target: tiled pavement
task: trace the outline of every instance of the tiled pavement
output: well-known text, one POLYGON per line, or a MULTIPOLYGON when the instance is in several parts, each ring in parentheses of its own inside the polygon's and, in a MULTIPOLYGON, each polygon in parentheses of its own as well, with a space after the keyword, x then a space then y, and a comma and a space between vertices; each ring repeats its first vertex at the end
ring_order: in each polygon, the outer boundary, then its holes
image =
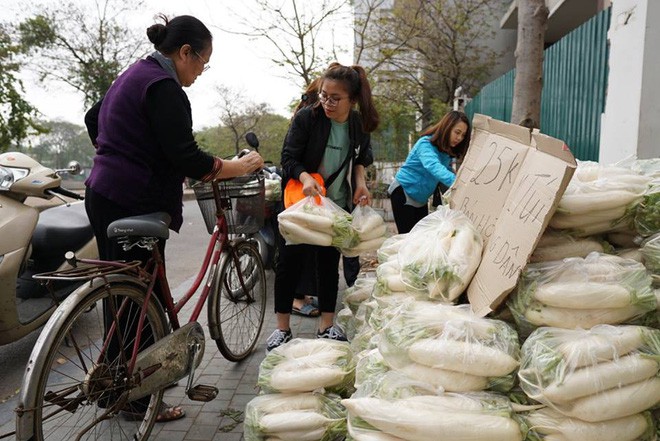
MULTIPOLYGON (((170 404, 182 406, 186 412, 186 417, 176 421, 165 423, 156 423, 151 439, 162 441, 198 440, 211 441, 243 441, 243 413, 245 406, 258 392, 256 385, 259 366, 265 355, 265 339, 275 328, 276 323, 273 308, 273 273, 270 269, 267 273, 268 293, 268 302, 265 320, 258 345, 250 357, 239 363, 232 363, 225 360, 218 350, 213 340, 207 340, 205 351, 202 362, 196 372, 196 383, 216 386, 219 390, 218 396, 212 401, 206 403, 191 401, 184 394, 187 377, 179 381, 177 386, 166 391, 165 400, 170 404)), ((291 326, 294 337, 314 338, 318 319, 292 315, 291 326)), ((14 431, 14 421, 13 410, 16 406, 16 397, 0 404, 0 436, 14 431)), ((193 301, 183 309, 182 318, 188 318, 193 301)), ((175 298, 184 291, 189 284, 184 283, 174 294, 175 298)), ((206 333, 206 314, 202 312, 200 321, 206 333)), ((340 291, 346 287, 340 274, 340 291)), ((14 440, 14 436, 0 439, 14 440)), ((342 306, 339 300, 338 308, 342 306)))

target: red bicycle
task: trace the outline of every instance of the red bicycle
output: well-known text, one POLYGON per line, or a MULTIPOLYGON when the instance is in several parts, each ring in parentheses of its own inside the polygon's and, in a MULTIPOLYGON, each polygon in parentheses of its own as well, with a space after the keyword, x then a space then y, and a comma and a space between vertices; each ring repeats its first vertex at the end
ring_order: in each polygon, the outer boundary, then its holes
POLYGON ((38 275, 43 281, 74 280, 87 281, 61 304, 43 329, 28 362, 17 412, 17 440, 110 439, 144 440, 149 437, 162 402, 163 388, 188 375, 187 394, 192 400, 209 401, 218 394, 215 386, 193 385, 195 368, 201 363, 205 340, 204 332, 197 320, 207 300, 208 332, 225 358, 232 361, 241 361, 253 351, 262 327, 266 305, 266 280, 262 261, 255 245, 246 237, 258 230, 263 222, 264 208, 264 177, 256 174, 229 180, 200 183, 193 187, 211 236, 201 268, 192 286, 183 297, 174 302, 166 277, 162 258, 156 243, 168 236, 169 216, 163 213, 121 219, 108 226, 108 236, 117 238, 124 248, 143 247, 151 250, 152 258, 143 267, 140 262, 105 261, 77 259, 69 252, 72 269, 38 275), (197 300, 190 318, 183 326, 178 316, 183 308, 197 294, 197 300), (158 281, 160 299, 153 291, 158 281), (201 293, 196 294, 205 279, 201 293))

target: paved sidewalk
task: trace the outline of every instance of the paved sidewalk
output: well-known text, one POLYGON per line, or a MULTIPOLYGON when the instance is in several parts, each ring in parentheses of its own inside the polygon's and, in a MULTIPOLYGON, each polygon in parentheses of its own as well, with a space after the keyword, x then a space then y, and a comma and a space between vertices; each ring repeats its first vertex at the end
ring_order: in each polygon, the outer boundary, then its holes
MULTIPOLYGON (((165 401, 173 405, 180 405, 186 410, 186 417, 176 421, 165 423, 156 423, 151 439, 161 441, 201 440, 208 441, 236 441, 243 440, 243 414, 246 404, 258 394, 256 386, 259 366, 265 355, 265 339, 275 329, 276 323, 273 307, 273 288, 274 275, 272 271, 267 270, 268 302, 264 324, 258 345, 252 355, 240 363, 232 363, 224 359, 213 340, 208 338, 202 362, 196 372, 196 384, 204 384, 216 386, 219 390, 218 396, 212 401, 207 403, 191 401, 184 395, 187 377, 179 381, 178 386, 165 391, 165 401)), ((314 338, 318 319, 292 315, 291 326, 294 337, 314 338)), ((15 430, 13 409, 18 405, 15 397, 4 403, 0 403, 0 436, 15 430)), ((193 280, 191 279, 175 290, 173 294, 175 298, 182 295, 193 280)), ((181 317, 186 318, 190 315, 194 302, 190 302, 183 310, 181 317)), ((208 337, 206 312, 201 313, 200 322, 208 337)), ((340 293, 346 287, 340 271, 340 293)), ((338 298, 338 309, 343 306, 338 298)), ((14 440, 15 436, 1 439, 14 440)))

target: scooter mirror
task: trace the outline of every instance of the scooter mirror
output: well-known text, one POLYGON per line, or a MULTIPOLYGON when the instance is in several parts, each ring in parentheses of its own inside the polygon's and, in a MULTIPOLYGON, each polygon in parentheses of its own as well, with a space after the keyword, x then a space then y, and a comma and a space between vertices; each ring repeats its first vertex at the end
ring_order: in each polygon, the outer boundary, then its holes
POLYGON ((72 175, 77 175, 81 173, 82 169, 80 164, 76 161, 72 160, 67 165, 67 171, 72 175))

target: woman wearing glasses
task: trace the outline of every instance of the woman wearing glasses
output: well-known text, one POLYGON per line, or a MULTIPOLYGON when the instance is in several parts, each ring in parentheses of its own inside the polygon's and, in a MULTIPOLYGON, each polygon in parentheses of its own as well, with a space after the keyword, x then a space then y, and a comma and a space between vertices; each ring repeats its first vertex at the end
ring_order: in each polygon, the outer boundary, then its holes
MULTIPOLYGON (((93 167, 86 183, 86 209, 96 237, 101 258, 107 260, 148 260, 150 252, 136 247, 126 253, 106 236, 107 225, 119 218, 156 212, 167 212, 171 218, 170 229, 178 232, 182 224, 182 203, 184 178, 189 177, 204 181, 243 175, 260 169, 263 165, 262 157, 255 151, 237 160, 226 161, 203 152, 198 146, 193 136, 191 107, 183 87, 188 87, 206 70, 213 50, 211 33, 201 21, 191 16, 179 16, 169 20, 161 14, 162 23, 154 24, 147 29, 147 35, 156 50, 148 57, 135 63, 115 80, 102 100, 86 113, 85 120, 89 135, 96 149, 93 167)), ((169 421, 185 416, 181 408, 164 405, 156 421, 169 421)), ((138 400, 122 412, 129 418, 139 416, 145 405, 138 400)), ((165 243, 160 240, 159 247, 164 257, 165 243)))
MULTIPOLYGON (((310 173, 318 172, 326 179, 332 175, 338 176, 326 189, 326 196, 343 208, 350 211, 354 204, 369 204, 371 199, 365 180, 365 168, 373 162, 369 133, 377 128, 379 119, 371 94, 371 88, 363 68, 359 66, 345 66, 334 62, 324 73, 320 82, 318 103, 301 109, 294 116, 285 139, 281 158, 283 174, 283 186, 291 178, 300 180, 303 185, 303 193, 308 196, 318 195, 323 189, 310 173)), ((284 245, 284 239, 278 237, 279 257, 275 275, 275 310, 277 317, 277 329, 267 338, 267 351, 271 350, 290 340, 292 336, 289 325, 293 299, 301 274, 301 264, 311 251, 317 253, 315 259, 320 315, 317 337, 339 340, 347 340, 342 332, 333 325, 339 281, 338 267, 340 255, 336 248, 305 245, 284 245)))

